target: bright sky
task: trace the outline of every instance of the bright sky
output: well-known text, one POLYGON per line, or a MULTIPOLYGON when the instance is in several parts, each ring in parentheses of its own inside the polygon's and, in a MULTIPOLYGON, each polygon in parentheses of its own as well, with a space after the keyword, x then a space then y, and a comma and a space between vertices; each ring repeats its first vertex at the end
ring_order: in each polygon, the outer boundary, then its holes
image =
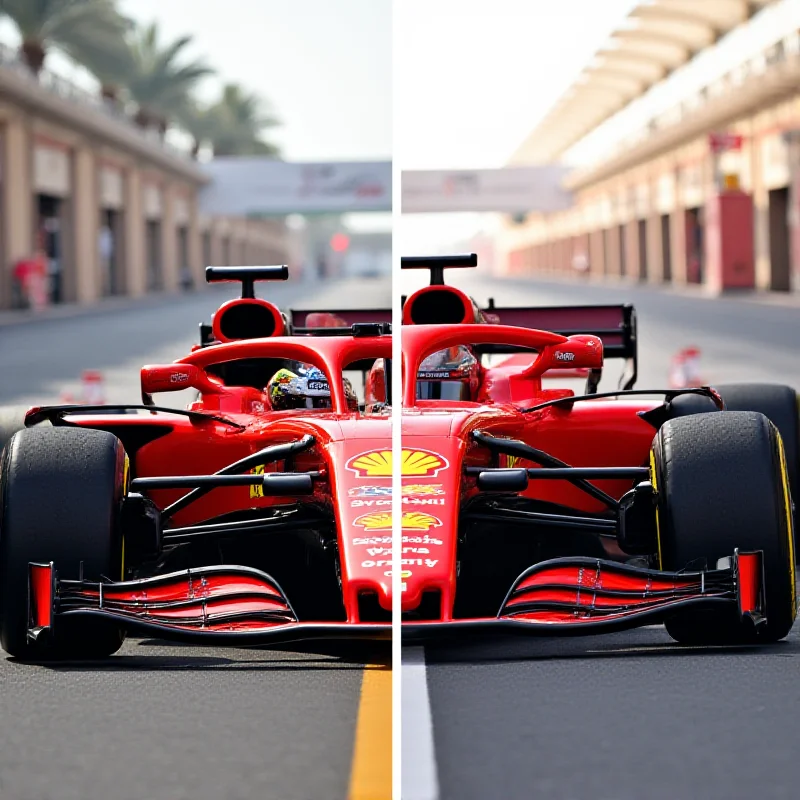
MULTIPOLYGON (((394 156, 405 169, 477 168, 502 166, 535 125, 563 93, 634 5, 636 0, 410 0, 395 0, 394 35, 396 44, 394 98, 395 130, 394 156)), ((401 220, 400 241, 403 252, 431 251, 475 232, 482 222, 478 215, 412 215, 401 220)))
POLYGON ((406 169, 500 167, 555 102, 633 6, 636 0, 435 0, 395 0, 394 34, 396 45, 395 103, 396 127, 395 154, 406 169))
MULTIPOLYGON (((284 125, 273 134, 288 161, 389 159, 392 147, 392 0, 120 0, 121 11, 141 23, 158 22, 165 42, 187 34, 195 38, 188 55, 206 59, 220 74, 201 85, 199 94, 212 98, 223 80, 236 82, 270 101, 284 125)), ((86 76, 56 52, 48 57, 48 65, 61 74, 86 86, 86 76)), ((16 31, 7 20, 0 21, 0 41, 13 45, 19 43, 16 31)))
MULTIPOLYGON (((156 19, 169 39, 188 33, 195 38, 194 53, 206 55, 222 79, 238 82, 270 100, 284 124, 275 134, 288 160, 355 160, 388 159, 391 155, 392 111, 391 78, 391 0, 121 0, 122 11, 144 23, 156 19)), ((216 87, 214 83, 204 87, 206 94, 216 87)))
MULTIPOLYGON (((399 48, 395 63, 395 158, 407 169, 432 169, 501 167, 631 11, 638 0, 426 0, 403 0, 395 10, 394 36, 399 48)), ((583 164, 597 161, 654 117, 758 53, 800 25, 800 0, 780 0, 701 54, 565 154, 568 163, 583 164)), ((403 252, 449 250, 458 239, 466 239, 482 227, 490 229, 496 220, 485 215, 410 215, 402 220, 400 233, 403 252)))

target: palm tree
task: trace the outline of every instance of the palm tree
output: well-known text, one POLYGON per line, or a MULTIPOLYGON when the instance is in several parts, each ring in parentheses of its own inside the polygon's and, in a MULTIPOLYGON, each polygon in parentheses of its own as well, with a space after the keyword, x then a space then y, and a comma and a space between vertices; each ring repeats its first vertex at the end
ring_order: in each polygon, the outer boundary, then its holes
POLYGON ((279 156, 279 147, 262 139, 261 135, 264 130, 278 126, 280 122, 265 106, 264 101, 235 84, 227 84, 223 89, 220 99, 208 106, 203 106, 191 99, 176 109, 175 117, 178 124, 194 138, 193 153, 196 157, 203 145, 211 146, 215 155, 256 155, 279 156))
POLYGON ((218 115, 223 124, 212 142, 215 155, 253 155, 276 156, 280 153, 276 145, 261 138, 264 131, 279 126, 280 122, 260 97, 235 84, 226 84, 223 89, 222 95, 216 106, 218 115))
POLYGON ((174 117, 177 124, 193 138, 192 155, 196 160, 202 147, 206 145, 211 145, 224 129, 225 123, 220 112, 219 104, 207 105, 202 105, 192 97, 187 97, 185 102, 176 107, 174 117))
POLYGON ((184 36, 165 46, 160 44, 157 24, 154 23, 136 31, 129 40, 132 68, 125 77, 124 85, 139 108, 135 119, 143 128, 156 124, 164 131, 168 120, 177 109, 184 106, 192 90, 200 79, 212 74, 213 70, 200 60, 180 64, 180 56, 193 39, 189 36, 184 36))
POLYGON ((7 17, 16 25, 22 39, 20 50, 27 65, 37 76, 44 65, 48 48, 57 47, 79 63, 94 62, 98 64, 112 63, 124 46, 123 37, 129 23, 116 9, 115 0, 0 0, 0 17, 7 17))

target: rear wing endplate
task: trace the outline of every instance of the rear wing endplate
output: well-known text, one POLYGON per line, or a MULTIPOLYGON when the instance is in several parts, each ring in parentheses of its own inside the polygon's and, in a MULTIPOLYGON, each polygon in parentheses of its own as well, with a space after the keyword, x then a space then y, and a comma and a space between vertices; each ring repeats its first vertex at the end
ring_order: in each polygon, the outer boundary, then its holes
MULTIPOLYGON (((391 309, 349 309, 345 310, 326 310, 325 314, 339 318, 345 324, 341 326, 349 328, 354 324, 367 323, 392 323, 392 314, 391 309)), ((291 309, 289 315, 291 328, 294 333, 303 333, 303 329, 308 328, 307 321, 310 314, 320 314, 320 309, 291 309)))

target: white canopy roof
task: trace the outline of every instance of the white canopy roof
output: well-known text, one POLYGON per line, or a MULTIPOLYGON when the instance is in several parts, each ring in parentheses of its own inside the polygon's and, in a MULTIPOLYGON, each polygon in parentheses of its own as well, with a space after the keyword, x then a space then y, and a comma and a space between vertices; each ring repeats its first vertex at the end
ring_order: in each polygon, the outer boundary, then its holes
POLYGON ((585 136, 695 56, 775 0, 650 0, 638 4, 623 23, 612 35, 608 44, 600 50, 574 83, 530 134, 510 159, 510 164, 542 164, 552 162, 585 136))

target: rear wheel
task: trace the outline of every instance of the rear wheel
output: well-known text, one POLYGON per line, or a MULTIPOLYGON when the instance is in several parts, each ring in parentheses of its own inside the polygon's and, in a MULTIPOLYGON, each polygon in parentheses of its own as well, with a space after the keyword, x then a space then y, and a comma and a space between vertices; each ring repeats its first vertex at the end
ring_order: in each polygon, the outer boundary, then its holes
POLYGON ((110 655, 122 645, 123 635, 119 628, 104 620, 58 619, 49 642, 33 644, 27 640, 28 611, 28 563, 53 561, 60 578, 77 579, 83 562, 83 575, 87 580, 120 579, 122 571, 122 538, 119 525, 119 509, 126 489, 127 457, 120 441, 109 432, 76 428, 42 428, 24 429, 13 436, 4 453, 0 478, 1 515, 0 520, 0 642, 7 653, 20 658, 35 660, 50 658, 96 658, 110 655))
POLYGON ((763 550, 767 624, 757 632, 740 622, 736 609, 721 611, 689 611, 676 615, 665 623, 670 636, 682 643, 737 643, 778 641, 790 632, 796 613, 792 512, 783 446, 777 429, 762 413, 732 412, 699 414, 667 421, 654 439, 653 458, 654 478, 658 496, 659 534, 659 557, 662 570, 715 569, 718 559, 732 555, 735 550, 763 550))

